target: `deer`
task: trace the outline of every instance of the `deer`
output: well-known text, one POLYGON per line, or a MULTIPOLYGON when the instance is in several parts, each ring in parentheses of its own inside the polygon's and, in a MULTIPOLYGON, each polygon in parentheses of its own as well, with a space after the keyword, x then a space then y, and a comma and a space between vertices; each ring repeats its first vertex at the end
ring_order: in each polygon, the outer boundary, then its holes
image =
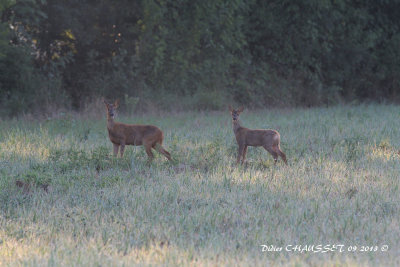
POLYGON ((157 126, 150 125, 127 124, 114 121, 116 111, 119 106, 119 100, 117 100, 112 104, 103 99, 103 101, 107 109, 107 126, 109 138, 113 145, 113 153, 115 157, 118 157, 118 150, 120 150, 120 156, 123 157, 125 148, 126 145, 141 146, 143 145, 148 156, 148 164, 150 164, 154 158, 152 151, 153 148, 165 156, 170 162, 172 159, 171 154, 162 147, 163 140, 164 136, 162 131, 157 126))
POLYGON ((262 146, 266 150, 273 156, 274 160, 274 164, 275 166, 279 155, 287 166, 287 161, 285 153, 282 152, 280 148, 280 134, 275 130, 271 130, 257 129, 255 130, 243 127, 239 121, 240 112, 241 114, 245 108, 242 107, 235 110, 229 104, 229 110, 232 117, 232 121, 233 131, 235 135, 238 146, 238 154, 236 164, 240 164, 239 163, 242 158, 241 164, 243 164, 245 160, 246 155, 248 146, 252 146, 257 147, 262 146))

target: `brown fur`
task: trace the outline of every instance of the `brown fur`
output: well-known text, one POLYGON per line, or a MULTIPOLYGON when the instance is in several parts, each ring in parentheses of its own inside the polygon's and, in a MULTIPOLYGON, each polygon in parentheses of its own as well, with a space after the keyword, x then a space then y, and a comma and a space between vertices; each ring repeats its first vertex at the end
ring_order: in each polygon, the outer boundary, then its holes
POLYGON ((237 164, 238 164, 242 158, 242 164, 244 163, 247 151, 248 146, 254 146, 256 147, 261 146, 269 152, 273 156, 275 165, 279 155, 283 160, 287 165, 286 155, 281 151, 280 146, 280 135, 277 131, 273 130, 254 130, 247 128, 241 126, 239 122, 239 116, 243 109, 234 110, 230 105, 229 107, 232 116, 233 130, 239 147, 238 151, 237 164))
POLYGON ((118 156, 118 149, 122 158, 126 145, 130 145, 139 146, 143 145, 149 158, 149 163, 153 160, 154 156, 151 149, 155 149, 165 156, 169 160, 171 160, 171 156, 169 152, 165 150, 162 146, 163 138, 163 133, 158 127, 151 125, 138 125, 115 122, 114 119, 115 112, 118 107, 118 99, 114 104, 110 104, 105 101, 104 102, 107 108, 107 127, 110 141, 113 143, 114 156, 118 156))

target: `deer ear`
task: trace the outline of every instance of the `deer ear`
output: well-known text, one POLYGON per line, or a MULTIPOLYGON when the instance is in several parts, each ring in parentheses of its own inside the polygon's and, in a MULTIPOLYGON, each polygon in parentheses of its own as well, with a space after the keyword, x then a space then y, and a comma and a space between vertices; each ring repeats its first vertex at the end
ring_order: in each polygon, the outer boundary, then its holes
POLYGON ((228 108, 231 113, 233 110, 234 109, 230 106, 232 105, 229 105, 228 108))
POLYGON ((103 103, 108 107, 109 104, 108 104, 104 98, 103 99, 103 103))
POLYGON ((243 106, 239 108, 238 111, 239 113, 243 112, 244 108, 243 106))
POLYGON ((114 104, 114 108, 118 108, 119 104, 119 99, 117 99, 114 104))

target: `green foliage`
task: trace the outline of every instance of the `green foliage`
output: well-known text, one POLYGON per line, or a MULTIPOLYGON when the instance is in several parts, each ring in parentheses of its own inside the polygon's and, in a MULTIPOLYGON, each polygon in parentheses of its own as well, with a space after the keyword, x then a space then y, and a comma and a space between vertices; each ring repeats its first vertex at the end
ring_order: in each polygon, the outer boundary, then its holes
POLYGON ((126 107, 126 109, 129 115, 133 115, 139 101, 139 98, 137 97, 131 97, 126 94, 124 96, 124 100, 126 107))
POLYGON ((3 106, 2 112, 11 115, 15 115, 23 111, 33 107, 34 102, 33 99, 37 98, 37 92, 41 84, 35 73, 29 53, 23 48, 9 46, 2 50, 2 55, 0 58, 0 101, 3 106))
POLYGON ((195 93, 190 97, 184 101, 185 106, 182 106, 186 109, 190 109, 191 108, 201 110, 220 110, 226 107, 226 93, 225 93, 221 90, 210 91, 210 92, 200 90, 195 93))
POLYGON ((44 12, 39 9, 39 2, 25 0, 17 3, 13 1, 3 1, 0 7, 0 11, 3 18, 8 18, 8 21, 0 23, 0 100, 2 107, 0 113, 4 115, 9 115, 13 116, 25 111, 38 111, 42 113, 48 109, 57 106, 65 106, 68 97, 61 88, 62 87, 60 77, 58 71, 54 69, 58 62, 49 62, 48 65, 40 67, 36 64, 34 56, 38 55, 39 45, 29 31, 38 32, 38 27, 42 26, 43 19, 47 16, 44 12), (29 30, 22 25, 30 26, 29 30), (20 20, 15 17, 20 16, 20 20))
POLYGON ((399 3, 392 1, 326 1, 282 0, 278 1, 208 0, 201 1, 179 0, 96 1, 82 0, 31 0, 11 1, 3 0, 0 4, 2 23, 0 27, 0 66, 1 70, 0 85, 4 113, 13 115, 25 110, 33 110, 33 102, 39 102, 45 106, 52 104, 58 107, 63 103, 67 107, 71 104, 76 108, 98 96, 123 99, 125 95, 140 99, 136 109, 144 109, 156 106, 160 108, 186 108, 194 106, 207 109, 219 109, 228 102, 255 106, 276 105, 332 105, 347 101, 381 100, 400 101, 399 80, 400 66, 399 3), (181 104, 176 106, 177 98, 181 104))
POLYGON ((275 1, 271 2, 253 1, 251 11, 248 17, 248 41, 253 58, 261 63, 266 63, 271 66, 271 74, 279 77, 283 80, 295 80, 300 82, 300 91, 291 90, 290 94, 295 97, 295 102, 308 105, 337 103, 339 99, 371 99, 378 100, 386 97, 389 90, 393 96, 398 97, 398 85, 393 83, 383 90, 382 85, 392 81, 390 72, 382 71, 383 66, 394 65, 400 54, 390 49, 396 29, 399 25, 393 16, 398 15, 398 3, 392 2, 366 2, 360 3, 344 1, 275 1), (392 59, 386 58, 389 52, 392 59), (385 57, 387 61, 383 63, 385 57))

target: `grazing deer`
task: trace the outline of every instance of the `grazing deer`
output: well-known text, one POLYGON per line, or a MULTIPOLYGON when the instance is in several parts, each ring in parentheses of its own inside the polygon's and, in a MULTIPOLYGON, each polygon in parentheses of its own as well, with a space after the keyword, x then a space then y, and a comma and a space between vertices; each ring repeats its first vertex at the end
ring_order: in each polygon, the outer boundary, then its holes
POLYGON ((171 156, 169 152, 165 150, 162 146, 163 138, 163 133, 158 127, 151 125, 137 125, 120 123, 114 121, 115 114, 118 107, 118 100, 113 104, 107 103, 104 99, 104 103, 107 108, 107 127, 110 140, 113 144, 113 148, 114 156, 117 156, 119 148, 121 157, 123 157, 125 145, 130 145, 139 146, 143 145, 149 158, 149 163, 153 160, 154 156, 151 150, 152 148, 155 149, 162 154, 169 160, 171 160, 171 156))
POLYGON ((239 164, 241 157, 243 165, 247 151, 248 146, 261 146, 269 152, 273 156, 275 165, 277 161, 279 155, 287 166, 286 156, 280 149, 280 135, 277 131, 273 130, 254 130, 243 127, 240 125, 239 118, 240 113, 245 109, 242 107, 235 111, 230 105, 229 107, 232 118, 233 129, 237 142, 239 146, 238 151, 238 155, 236 164, 239 164))

